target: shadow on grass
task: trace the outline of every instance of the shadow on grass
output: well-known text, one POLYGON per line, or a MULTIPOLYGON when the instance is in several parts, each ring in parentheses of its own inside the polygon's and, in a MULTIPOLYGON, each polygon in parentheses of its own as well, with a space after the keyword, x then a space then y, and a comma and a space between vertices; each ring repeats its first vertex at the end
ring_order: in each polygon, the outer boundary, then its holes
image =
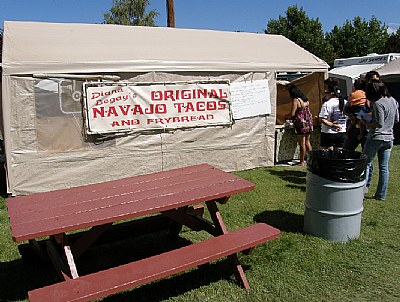
POLYGON ((306 185, 305 187, 306 182, 305 177, 306 179, 306 170, 302 171, 295 170, 291 169, 286 169, 288 170, 277 171, 273 170, 267 171, 272 175, 280 177, 283 180, 290 183, 286 186, 292 189, 298 189, 305 192, 306 190, 306 185))
MULTIPOLYGON (((184 294, 201 287, 206 286, 223 279, 227 280, 240 288, 240 286, 234 278, 231 263, 226 259, 224 260, 219 260, 210 264, 206 264, 192 270, 185 272, 141 286, 133 289, 129 291, 110 296, 101 301, 108 302, 154 301, 164 301, 184 294)), ((250 267, 243 267, 245 271, 250 267)))
MULTIPOLYGON (((91 248, 77 260, 77 267, 81 276, 152 256, 174 249, 193 243, 181 237, 174 241, 168 240, 163 232, 138 237, 96 246, 91 248)), ((101 301, 162 301, 200 287, 205 286, 222 279, 229 280, 235 282, 231 263, 225 259, 201 266, 180 274, 132 289, 132 290, 110 296, 101 301)), ((0 302, 11 301, 17 301, 27 299, 27 292, 34 289, 57 283, 61 281, 50 263, 41 259, 29 249, 21 249, 22 258, 11 262, 0 263, 0 302)))
POLYGON ((12 261, 0 263, 0 301, 16 301, 23 300, 27 298, 27 289, 24 266, 23 261, 20 259, 12 261))
POLYGON ((31 257, 29 260, 20 259, 9 262, 4 262, 0 263, 0 302, 11 301, 21 301, 29 298, 27 294, 30 290, 59 282, 58 277, 54 270, 49 263, 45 263, 38 258, 31 257))
POLYGON ((253 217, 254 221, 259 222, 265 223, 270 225, 281 230, 282 231, 296 233, 304 233, 303 231, 304 219, 304 215, 300 215, 278 210, 273 211, 265 211, 257 214, 253 217))

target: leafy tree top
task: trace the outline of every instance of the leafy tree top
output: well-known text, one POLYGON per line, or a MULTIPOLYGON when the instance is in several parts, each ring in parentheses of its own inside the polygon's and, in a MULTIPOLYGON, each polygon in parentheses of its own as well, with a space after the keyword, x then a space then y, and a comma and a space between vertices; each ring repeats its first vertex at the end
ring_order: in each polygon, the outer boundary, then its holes
POLYGON ((328 62, 331 58, 332 48, 325 40, 325 37, 322 29, 322 25, 318 18, 314 19, 310 19, 302 7, 298 8, 298 5, 289 6, 286 12, 286 16, 279 16, 278 20, 269 19, 265 33, 272 34, 278 34, 283 35, 312 53, 328 62))
POLYGON ((380 21, 374 16, 368 21, 357 16, 351 21, 347 20, 342 27, 335 26, 331 32, 327 34, 326 39, 332 45, 335 50, 335 56, 341 58, 359 56, 363 56, 372 53, 383 53, 387 50, 385 48, 386 42, 389 36, 387 30, 387 26, 380 21))
POLYGON ((146 12, 148 5, 149 7, 150 1, 148 0, 113 0, 113 5, 110 10, 110 11, 104 14, 104 22, 107 24, 116 24, 136 26, 156 26, 155 19, 159 14, 156 10, 152 10, 148 12, 146 12))

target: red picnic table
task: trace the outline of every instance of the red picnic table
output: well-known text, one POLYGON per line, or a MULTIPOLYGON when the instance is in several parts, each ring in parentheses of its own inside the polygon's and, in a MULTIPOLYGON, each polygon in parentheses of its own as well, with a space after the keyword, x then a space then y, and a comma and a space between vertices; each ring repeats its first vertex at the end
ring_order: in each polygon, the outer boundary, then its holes
POLYGON ((247 250, 279 236, 279 230, 261 222, 232 232, 227 230, 216 203, 225 204, 231 195, 254 189, 255 185, 239 177, 206 164, 192 166, 90 185, 23 196, 7 198, 7 204, 11 230, 13 240, 17 242, 28 240, 31 247, 41 256, 50 259, 63 281, 28 292, 30 301, 90 301, 166 277, 212 261, 227 256, 234 267, 236 279, 247 289, 251 288, 235 253, 247 250), (154 217, 170 220, 170 236, 177 236, 184 225, 195 231, 204 230, 215 237, 130 263, 84 275, 79 275, 79 266, 75 261, 106 232, 113 227, 115 222, 144 216, 142 225, 136 224, 136 228, 147 229, 156 223, 154 217), (89 228, 76 240, 71 240, 72 236, 77 235, 69 232, 89 228), (204 202, 212 220, 203 219, 204 202), (39 244, 37 239, 49 235, 45 245, 39 244), (149 214, 159 214, 153 217, 149 214))

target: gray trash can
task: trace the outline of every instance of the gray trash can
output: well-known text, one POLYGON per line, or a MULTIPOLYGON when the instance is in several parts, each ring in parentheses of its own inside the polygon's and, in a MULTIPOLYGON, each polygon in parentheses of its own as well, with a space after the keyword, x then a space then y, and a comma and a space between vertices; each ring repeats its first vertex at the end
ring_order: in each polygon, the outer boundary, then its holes
POLYGON ((304 231, 314 236, 324 238, 331 241, 344 242, 358 238, 360 234, 364 195, 363 190, 365 178, 364 173, 366 159, 365 155, 359 152, 344 150, 316 150, 307 153, 307 164, 306 193, 304 219, 304 231))

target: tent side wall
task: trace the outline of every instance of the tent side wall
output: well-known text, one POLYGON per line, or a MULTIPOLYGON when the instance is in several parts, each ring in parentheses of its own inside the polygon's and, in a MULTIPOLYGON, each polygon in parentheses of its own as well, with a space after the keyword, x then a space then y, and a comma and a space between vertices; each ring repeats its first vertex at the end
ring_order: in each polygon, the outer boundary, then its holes
MULTIPOLYGON (((189 165, 206 162, 227 171, 234 171, 274 165, 274 143, 276 84, 273 73, 251 74, 254 80, 268 78, 272 109, 270 115, 237 120, 231 127, 220 127, 200 128, 153 134, 135 134, 119 137, 112 137, 91 144, 82 139, 82 121, 79 116, 47 114, 39 110, 38 97, 35 93, 35 79, 31 77, 12 76, 7 78, 9 90, 6 99, 19 100, 14 102, 7 102, 5 109, 10 117, 10 130, 8 139, 13 142, 12 148, 8 148, 9 186, 13 195, 22 195, 88 184, 189 165)), ((178 81, 207 78, 197 76, 180 74, 149 73, 128 79, 132 82, 158 80, 178 81)), ((229 79, 234 82, 243 80, 243 74, 226 74, 213 77, 209 75, 207 79, 229 79)))
MULTIPOLYGON (((4 152, 4 140, 3 133, 4 135, 3 118, 2 109, 0 105, 0 195, 4 195, 3 196, 7 194, 7 185, 6 166, 6 162, 5 164, 6 158, 4 152)), ((2 98, 3 83, 2 78, 0 78, 0 101, 2 98)), ((1 65, 0 63, 0 68, 2 68, 1 65)))

